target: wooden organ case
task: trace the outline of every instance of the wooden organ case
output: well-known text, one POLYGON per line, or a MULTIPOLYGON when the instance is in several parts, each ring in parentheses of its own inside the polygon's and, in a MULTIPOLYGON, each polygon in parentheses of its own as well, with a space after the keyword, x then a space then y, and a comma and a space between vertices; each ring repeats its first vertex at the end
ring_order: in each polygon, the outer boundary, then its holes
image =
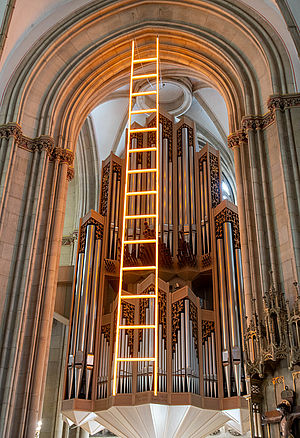
MULTIPOLYGON (((168 114, 160 114, 160 157, 159 264, 158 395, 153 395, 153 363, 140 361, 122 361, 119 370, 116 396, 112 396, 113 362, 120 255, 120 236, 122 224, 125 164, 124 160, 112 154, 103 162, 99 212, 92 211, 81 220, 73 288, 73 300, 70 321, 70 330, 62 412, 69 421, 84 428, 92 434, 105 427, 122 437, 152 437, 206 436, 230 421, 231 427, 242 435, 248 429, 246 400, 242 397, 246 390, 243 356, 243 292, 238 215, 236 206, 227 200, 222 201, 220 159, 219 152, 208 145, 197 151, 194 124, 184 116, 177 124, 168 114)), ((122 357, 126 358, 151 356, 155 334, 143 329, 135 330, 126 329, 121 333, 120 346, 122 357)), ((154 316, 153 299, 123 300, 121 318, 124 325, 152 324, 154 316)), ((146 271, 129 271, 126 275, 127 292, 150 296, 154 287, 154 275, 146 271)), ((154 255, 152 244, 127 245, 124 255, 124 266, 151 265, 154 255)), ((146 239, 153 237, 153 219, 132 219, 127 229, 127 240, 146 239)), ((150 213, 154 196, 150 194, 142 201, 131 196, 128 214, 139 215, 150 213)), ((133 174, 130 182, 133 191, 150 190, 154 183, 153 174, 133 174)), ((153 168, 154 154, 151 152, 130 154, 135 167, 153 168)), ((131 135, 131 148, 151 147, 153 140, 151 131, 131 135)), ((153 114, 147 120, 146 126, 151 126, 155 122, 153 114)))

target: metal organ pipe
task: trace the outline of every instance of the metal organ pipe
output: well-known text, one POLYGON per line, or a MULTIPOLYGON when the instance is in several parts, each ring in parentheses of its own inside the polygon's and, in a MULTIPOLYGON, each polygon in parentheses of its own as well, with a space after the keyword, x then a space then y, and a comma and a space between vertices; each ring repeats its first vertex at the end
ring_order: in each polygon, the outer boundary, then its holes
POLYGON ((118 173, 114 172, 113 173, 112 180, 113 178, 112 187, 111 197, 112 203, 111 201, 110 218, 110 228, 109 235, 110 233, 109 242, 109 252, 108 257, 113 260, 114 249, 114 245, 115 227, 115 223, 116 203, 116 196, 117 178, 117 174, 118 173))
POLYGON ((195 179, 194 168, 194 147, 192 143, 189 147, 189 166, 190 188, 190 195, 191 201, 190 205, 191 211, 191 224, 192 242, 192 246, 193 254, 196 254, 196 230, 196 217, 195 210, 196 212, 195 205, 195 179))
POLYGON ((167 139, 163 139, 162 150, 163 148, 163 185, 161 189, 163 194, 163 196, 161 196, 161 202, 163 205, 163 219, 162 217, 163 223, 162 221, 163 229, 162 227, 163 234, 161 234, 162 240, 165 244, 167 246, 168 246, 169 230, 168 211, 168 207, 167 203, 168 197, 168 181, 169 183, 168 176, 168 141, 167 139))
POLYGON ((76 345, 75 364, 75 397, 78 398, 82 379, 84 362, 84 350, 87 332, 89 305, 89 299, 90 285, 92 273, 95 232, 95 226, 91 225, 88 225, 86 231, 86 240, 84 256, 83 281, 82 283, 79 316, 78 332, 76 345))
POLYGON ((202 162, 201 166, 200 167, 200 215, 201 227, 202 247, 202 254, 206 254, 207 253, 206 240, 205 222, 204 205, 204 187, 203 168, 205 164, 206 166, 206 162, 202 162))
POLYGON ((182 168, 183 172, 183 193, 184 215, 184 234, 186 242, 190 242, 190 192, 189 181, 190 183, 189 176, 189 158, 188 154, 189 150, 188 141, 188 129, 183 127, 182 132, 182 150, 183 164, 182 168))
POLYGON ((203 167, 203 175, 204 195, 204 212, 205 230, 206 248, 208 254, 210 251, 210 234, 209 225, 208 198, 208 189, 207 168, 207 162, 204 162, 203 167))
POLYGON ((226 271, 227 287, 229 302, 229 314, 232 349, 232 356, 235 379, 236 386, 238 395, 240 395, 241 387, 241 350, 239 326, 238 316, 239 312, 235 277, 235 271, 233 247, 232 226, 231 222, 226 222, 223 224, 224 234, 225 259, 226 271))
POLYGON ((219 280, 220 302, 220 308, 222 327, 221 331, 222 337, 222 361, 224 369, 227 389, 229 397, 231 395, 230 374, 229 337, 228 319, 227 312, 227 301, 226 290, 225 269, 224 256, 223 243, 223 239, 217 239, 217 254, 218 260, 219 280))
POLYGON ((90 386, 91 379, 94 366, 94 355, 95 333, 96 322, 97 312, 97 291, 99 280, 99 272, 101 252, 102 241, 98 238, 95 242, 93 272, 91 295, 90 305, 89 322, 87 342, 86 353, 87 351, 86 368, 86 398, 88 398, 90 386))
POLYGON ((81 289, 83 269, 84 254, 79 252, 78 256, 77 269, 75 291, 74 304, 72 322, 70 344, 69 350, 68 371, 68 398, 71 398, 73 384, 74 372, 74 363, 76 344, 77 331, 79 315, 79 309, 81 293, 81 289))

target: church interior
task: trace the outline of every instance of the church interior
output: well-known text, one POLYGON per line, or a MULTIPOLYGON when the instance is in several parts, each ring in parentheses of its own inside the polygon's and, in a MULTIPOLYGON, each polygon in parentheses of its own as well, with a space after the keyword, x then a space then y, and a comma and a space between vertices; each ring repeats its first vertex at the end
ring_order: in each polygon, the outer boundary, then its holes
POLYGON ((281 438, 300 438, 300 102, 300 9, 297 0, 44 0, 38 3, 27 0, 5 0, 0 6, 0 382, 0 437, 80 438, 97 437, 144 438, 281 438))

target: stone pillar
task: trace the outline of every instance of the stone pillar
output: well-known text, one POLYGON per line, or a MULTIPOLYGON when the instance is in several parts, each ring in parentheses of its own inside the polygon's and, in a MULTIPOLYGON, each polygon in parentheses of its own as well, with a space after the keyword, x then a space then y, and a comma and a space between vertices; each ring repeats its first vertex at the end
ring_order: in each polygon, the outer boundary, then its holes
POLYGON ((293 112, 300 111, 300 95, 289 95, 285 96, 272 96, 269 101, 269 112, 262 116, 252 116, 243 118, 241 130, 228 137, 228 145, 234 150, 241 237, 246 313, 249 318, 254 309, 260 314, 263 306, 262 298, 270 286, 269 272, 272 271, 273 282, 280 287, 291 302, 295 299, 293 281, 298 281, 299 273, 299 202, 300 198, 299 179, 299 167, 300 151, 295 147, 300 140, 300 130, 297 126, 296 115, 293 119, 293 112))
POLYGON ((41 416, 51 334, 59 258, 67 188, 67 177, 72 175, 73 152, 55 147, 53 139, 47 136, 31 139, 24 136, 19 125, 11 123, 0 127, 0 240, 1 290, 0 313, 1 322, 0 341, 1 354, 0 359, 0 401, 1 407, 0 436, 11 437, 24 436, 33 437, 41 416))

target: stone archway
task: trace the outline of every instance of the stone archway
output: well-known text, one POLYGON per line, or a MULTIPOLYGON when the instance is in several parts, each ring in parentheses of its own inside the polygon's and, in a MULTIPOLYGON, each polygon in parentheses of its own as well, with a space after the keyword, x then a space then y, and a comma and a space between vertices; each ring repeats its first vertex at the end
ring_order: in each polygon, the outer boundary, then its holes
POLYGON ((129 70, 130 39, 136 38, 142 53, 146 52, 154 34, 160 34, 162 69, 204 79, 222 93, 227 105, 231 133, 228 145, 234 149, 241 224, 246 313, 251 314, 253 297, 259 311, 263 293, 268 284, 268 271, 271 267, 275 273, 275 280, 291 295, 299 261, 296 211, 299 211, 299 176, 295 138, 300 133, 296 131, 296 119, 299 115, 299 95, 295 95, 295 83, 287 52, 278 37, 262 19, 237 1, 189 2, 156 2, 149 7, 149 1, 121 1, 117 9, 109 1, 101 7, 95 2, 56 25, 42 37, 20 63, 8 84, 1 107, 1 229, 3 246, 6 250, 3 267, 3 288, 5 292, 0 309, 4 321, 1 359, 2 401, 1 433, 7 436, 32 436, 41 410, 45 381, 57 274, 68 177, 72 176, 74 149, 80 128, 90 111, 112 90, 126 83, 129 70))

